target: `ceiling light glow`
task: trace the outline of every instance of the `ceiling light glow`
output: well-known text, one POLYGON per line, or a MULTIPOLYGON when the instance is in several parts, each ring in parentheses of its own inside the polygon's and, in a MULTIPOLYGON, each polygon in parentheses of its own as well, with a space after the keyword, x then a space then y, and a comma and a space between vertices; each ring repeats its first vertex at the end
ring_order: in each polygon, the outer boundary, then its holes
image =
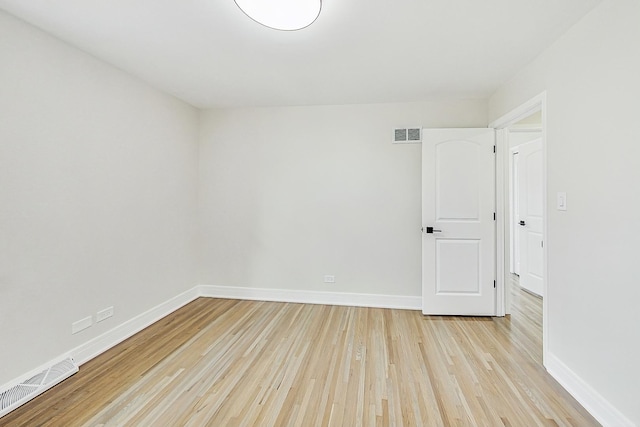
POLYGON ((321 0, 234 0, 236 4, 248 17, 261 24, 268 27, 279 30, 289 31, 302 29, 312 24, 320 14, 322 2, 321 0))

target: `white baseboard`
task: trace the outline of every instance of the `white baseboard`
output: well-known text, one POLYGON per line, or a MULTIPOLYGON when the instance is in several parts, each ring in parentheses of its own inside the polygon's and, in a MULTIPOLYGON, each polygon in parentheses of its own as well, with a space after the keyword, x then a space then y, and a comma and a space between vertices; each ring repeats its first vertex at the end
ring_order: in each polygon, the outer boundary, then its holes
POLYGON ((81 365, 92 359, 149 326, 178 309, 199 297, 198 290, 197 286, 182 293, 119 325, 107 332, 73 349, 70 353, 78 365, 81 365))
POLYGON ((546 353, 545 366, 550 375, 556 379, 560 385, 566 389, 593 417, 605 427, 637 427, 634 423, 625 416, 586 382, 568 367, 557 357, 549 352, 546 353))
POLYGON ((349 306, 421 310, 421 296, 405 296, 370 294, 332 292, 274 289, 204 285, 199 285, 198 294, 204 297, 283 302, 349 306))

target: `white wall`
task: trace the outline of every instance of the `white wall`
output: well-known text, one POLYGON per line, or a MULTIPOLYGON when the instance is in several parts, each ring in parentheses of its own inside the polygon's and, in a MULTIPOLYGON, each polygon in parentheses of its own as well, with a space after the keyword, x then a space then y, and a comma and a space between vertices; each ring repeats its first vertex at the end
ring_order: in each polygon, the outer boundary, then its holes
POLYGON ((486 101, 446 101, 428 103, 213 110, 203 113, 201 120, 200 181, 200 222, 201 238, 200 283, 210 285, 376 294, 380 295, 417 296, 421 295, 421 145, 395 145, 391 143, 392 128, 407 126, 446 127, 486 127, 486 101), (323 275, 336 275, 336 284, 323 284, 323 275))
POLYGON ((633 423, 640 425, 640 407, 637 402, 640 379, 640 288, 637 268, 640 252, 637 242, 640 235, 640 133, 638 129, 640 90, 640 24, 640 3, 636 0, 604 0, 601 4, 510 82, 502 87, 490 100, 491 119, 495 119, 547 89, 548 207, 548 252, 549 354, 565 365, 633 423), (555 210, 555 198, 558 191, 567 191, 567 212, 555 210))
POLYGON ((508 132, 508 136, 509 148, 512 149, 516 147, 525 143, 529 142, 542 137, 542 131, 513 131, 509 129, 508 132))
POLYGON ((194 226, 196 203, 198 110, 162 93, 0 11, 0 386, 196 284, 194 226), (71 323, 110 305, 115 306, 115 316, 72 337, 71 323))

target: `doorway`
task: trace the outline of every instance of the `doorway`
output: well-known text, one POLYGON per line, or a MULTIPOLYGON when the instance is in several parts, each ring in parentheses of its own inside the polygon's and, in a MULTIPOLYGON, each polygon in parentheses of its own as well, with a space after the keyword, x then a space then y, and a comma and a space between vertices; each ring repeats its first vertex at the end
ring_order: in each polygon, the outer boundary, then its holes
POLYGON ((489 125, 496 130, 497 139, 496 178, 496 204, 498 220, 496 237, 497 249, 497 275, 499 295, 497 300, 499 304, 498 315, 506 315, 512 313, 512 300, 516 292, 524 292, 519 287, 520 277, 514 273, 523 274, 522 255, 523 242, 533 249, 537 243, 539 252, 531 252, 539 258, 533 261, 539 263, 533 266, 538 280, 537 284, 542 304, 542 361, 546 360, 547 338, 547 309, 548 305, 547 278, 547 237, 546 152, 546 93, 542 93, 489 125), (522 205, 518 199, 522 191, 514 191, 514 187, 522 188, 522 183, 518 179, 524 175, 517 173, 523 166, 522 148, 516 149, 538 138, 540 146, 538 161, 541 165, 538 188, 541 199, 537 214, 531 217, 528 222, 518 210, 522 205), (523 236, 529 237, 536 232, 538 237, 522 242, 523 236), (538 220, 535 229, 526 226, 538 220))

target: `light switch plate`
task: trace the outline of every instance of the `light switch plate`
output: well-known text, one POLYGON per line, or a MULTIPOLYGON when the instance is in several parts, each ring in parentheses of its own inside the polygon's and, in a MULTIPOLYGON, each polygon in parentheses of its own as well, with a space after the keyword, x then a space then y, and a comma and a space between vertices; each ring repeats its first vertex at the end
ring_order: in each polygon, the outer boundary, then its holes
POLYGON ((557 195, 557 210, 564 211, 568 210, 567 209, 567 197, 566 192, 558 192, 557 195))

